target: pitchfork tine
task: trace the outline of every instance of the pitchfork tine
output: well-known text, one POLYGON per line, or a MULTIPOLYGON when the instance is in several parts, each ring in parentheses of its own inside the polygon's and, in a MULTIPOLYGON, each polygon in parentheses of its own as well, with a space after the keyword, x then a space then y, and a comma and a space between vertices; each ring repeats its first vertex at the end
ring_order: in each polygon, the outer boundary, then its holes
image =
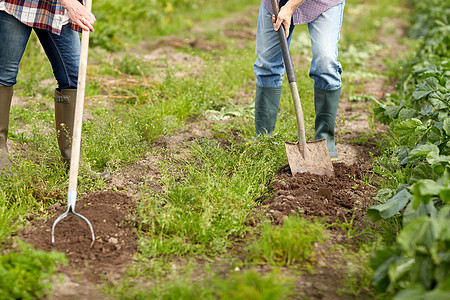
POLYGON ((93 228, 89 220, 84 216, 76 212, 75 213, 76 197, 76 192, 73 191, 68 193, 68 207, 67 211, 58 217, 54 222, 52 228, 52 243, 56 242, 55 241, 54 232, 56 226, 61 220, 70 215, 73 215, 82 219, 88 224, 92 235, 92 240, 91 247, 92 247, 95 241, 95 237, 94 233, 93 228))

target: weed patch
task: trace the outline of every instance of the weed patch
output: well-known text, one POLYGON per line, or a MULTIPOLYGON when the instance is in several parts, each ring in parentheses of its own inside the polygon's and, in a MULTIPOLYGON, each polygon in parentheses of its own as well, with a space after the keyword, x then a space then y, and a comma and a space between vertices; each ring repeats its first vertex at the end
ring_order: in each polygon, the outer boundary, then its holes
POLYGON ((15 249, 1 255, 0 258, 0 297, 3 299, 34 299, 43 297, 51 292, 52 282, 52 275, 54 275, 58 266, 67 264, 67 260, 64 254, 56 252, 47 252, 40 250, 34 250, 31 246, 19 241, 15 249))
POLYGON ((276 266, 292 266, 296 264, 302 264, 303 269, 314 256, 314 244, 323 242, 325 238, 324 233, 324 227, 319 223, 314 223, 303 218, 291 216, 285 220, 281 226, 273 228, 270 222, 264 222, 260 240, 249 247, 249 260, 258 263, 267 263, 276 266))

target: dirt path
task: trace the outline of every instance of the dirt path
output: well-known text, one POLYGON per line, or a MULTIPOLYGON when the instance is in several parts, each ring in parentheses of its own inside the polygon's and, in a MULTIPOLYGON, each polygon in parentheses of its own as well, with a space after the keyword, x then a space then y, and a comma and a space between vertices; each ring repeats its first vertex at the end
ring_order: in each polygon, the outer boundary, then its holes
MULTIPOLYGON (((149 182, 154 192, 161 192, 161 187, 156 183, 160 177, 158 162, 165 158, 155 155, 126 166, 114 174, 110 183, 110 191, 91 194, 79 200, 79 211, 96 224, 97 238, 93 248, 89 248, 90 240, 87 227, 81 220, 73 219, 62 222, 57 229, 57 246, 51 246, 49 232, 54 219, 42 220, 30 220, 32 226, 21 234, 24 239, 45 250, 58 250, 66 253, 69 259, 70 266, 62 269, 65 279, 55 285, 51 299, 73 298, 82 299, 104 298, 99 288, 103 280, 107 282, 116 282, 131 262, 137 249, 137 238, 134 228, 135 207, 140 198, 139 189, 144 182, 149 182)), ((337 133, 339 161, 333 165, 337 176, 332 179, 315 175, 291 176, 288 168, 282 168, 270 184, 274 192, 270 198, 264 200, 262 207, 275 224, 280 224, 286 216, 301 211, 307 217, 318 217, 325 218, 329 224, 343 219, 354 220, 355 224, 363 226, 365 219, 365 211, 371 202, 375 189, 366 184, 367 177, 373 176, 371 159, 376 153, 377 135, 368 136, 369 131, 382 132, 386 129, 371 121, 372 117, 368 102, 350 102, 344 90, 338 112, 337 133), (363 136, 368 138, 364 143, 354 143, 355 139, 363 136)), ((329 256, 328 250, 335 245, 348 242, 344 232, 331 228, 328 233, 332 238, 320 249, 315 273, 300 276, 296 282, 298 292, 312 299, 340 299, 338 292, 345 268, 341 257, 334 254, 329 256)), ((182 55, 173 50, 181 43, 177 38, 172 39, 168 37, 157 43, 151 43, 152 50, 145 56, 146 60, 158 62, 165 59, 177 69, 180 62, 188 68, 178 76, 191 75, 201 71, 202 62, 199 58, 182 55)), ((202 127, 194 123, 185 130, 168 137, 162 137, 153 145, 162 148, 172 147, 169 151, 180 158, 187 157, 188 144, 191 139, 209 135, 210 121, 203 121, 202 127)), ((388 58, 400 49, 396 41, 404 32, 405 24, 399 24, 398 29, 393 35, 380 34, 380 42, 390 46, 381 50, 370 62, 368 69, 384 72, 383 59, 388 58)), ((386 77, 357 83, 364 85, 364 94, 373 96, 380 99, 387 93, 392 92, 393 87, 386 77)), ((241 17, 247 13, 242 11, 239 18, 232 17, 219 21, 224 25, 238 18, 246 28, 239 37, 246 40, 254 38, 253 19, 241 17)), ((191 43, 193 47, 208 47, 212 50, 221 45, 212 45, 201 40, 201 33, 194 30, 183 43, 191 43)), ((56 217, 66 210, 60 203, 51 208, 56 217)), ((134 50, 141 53, 151 46, 144 43, 134 50)), ((254 95, 244 92, 243 98, 252 99, 254 95)), ((21 103, 18 98, 17 105, 21 103)))

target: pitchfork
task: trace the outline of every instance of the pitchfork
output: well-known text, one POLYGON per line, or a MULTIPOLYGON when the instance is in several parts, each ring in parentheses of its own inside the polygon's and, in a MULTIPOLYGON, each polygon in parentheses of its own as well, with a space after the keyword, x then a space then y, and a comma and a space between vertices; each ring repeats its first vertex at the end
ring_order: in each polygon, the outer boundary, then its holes
MULTIPOLYGON (((82 30, 81 47, 79 69, 78 82, 74 122, 74 129, 72 141, 72 147, 70 167, 68 199, 68 207, 67 211, 58 217, 53 224, 52 229, 52 243, 55 243, 54 231, 57 223, 69 215, 73 215, 82 219, 88 223, 92 236, 91 248, 95 241, 95 237, 92 225, 86 217, 76 212, 75 211, 77 191, 77 182, 79 163, 80 159, 81 141, 82 122, 84 101, 86 76, 89 41, 89 30, 82 30)), ((86 8, 91 12, 92 4, 92 0, 86 0, 86 8)))

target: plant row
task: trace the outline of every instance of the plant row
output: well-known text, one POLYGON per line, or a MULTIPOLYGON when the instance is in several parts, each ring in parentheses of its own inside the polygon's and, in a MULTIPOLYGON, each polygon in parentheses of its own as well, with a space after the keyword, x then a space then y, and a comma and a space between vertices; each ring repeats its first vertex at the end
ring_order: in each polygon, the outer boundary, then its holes
POLYGON ((389 188, 381 189, 375 198, 381 203, 368 209, 368 216, 373 222, 380 219, 397 218, 401 221, 401 229, 394 244, 377 249, 371 260, 371 264, 374 271, 372 282, 377 291, 393 295, 395 299, 402 299, 406 297, 417 299, 447 299, 450 288, 450 93, 450 63, 449 59, 450 31, 450 5, 447 1, 433 0, 427 1, 411 0, 414 12, 410 35, 418 42, 415 58, 410 60, 404 68, 396 89, 396 94, 389 97, 385 103, 377 102, 375 112, 377 120, 390 125, 390 132, 394 144, 380 160, 380 168, 392 169, 403 175, 389 188))

